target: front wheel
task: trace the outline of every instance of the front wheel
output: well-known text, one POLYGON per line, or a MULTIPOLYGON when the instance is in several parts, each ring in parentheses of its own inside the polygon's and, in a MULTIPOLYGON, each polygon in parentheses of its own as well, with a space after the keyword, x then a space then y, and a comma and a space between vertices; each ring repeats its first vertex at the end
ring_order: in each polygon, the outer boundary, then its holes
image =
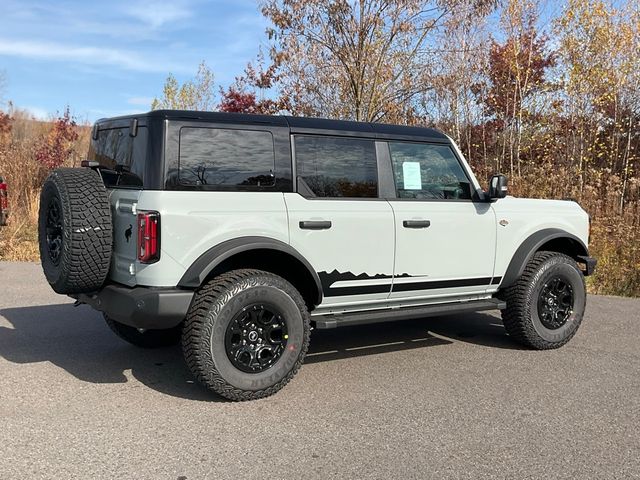
POLYGON ((182 342, 186 362, 193 374, 203 385, 226 398, 237 401, 257 399, 274 394, 290 381, 302 365, 310 341, 310 317, 305 303, 299 292, 288 282, 279 276, 264 271, 241 269, 222 274, 202 286, 195 296, 184 323, 182 342))
POLYGON ((507 289, 504 296, 508 307, 502 313, 503 323, 508 334, 518 342, 526 346, 540 350, 557 348, 567 343, 575 334, 582 321, 585 309, 586 297, 586 290, 584 278, 575 261, 566 255, 555 252, 542 251, 534 254, 516 283, 507 289))

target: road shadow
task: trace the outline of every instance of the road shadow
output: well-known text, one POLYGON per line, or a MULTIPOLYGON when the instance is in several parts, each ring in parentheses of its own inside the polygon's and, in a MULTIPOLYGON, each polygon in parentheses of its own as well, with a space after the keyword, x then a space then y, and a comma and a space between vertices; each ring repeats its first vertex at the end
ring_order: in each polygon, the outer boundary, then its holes
POLYGON ((521 347, 508 337, 499 317, 485 313, 466 313, 464 314, 400 321, 396 321, 324 330, 314 330, 309 352, 305 360, 305 364, 376 354, 451 344, 455 342, 462 342, 494 348, 511 349, 521 349, 521 347))
POLYGON ((219 397, 196 383, 188 370, 178 346, 159 349, 141 349, 122 341, 109 330, 100 314, 86 306, 75 307, 71 304, 63 304, 0 309, 0 315, 10 323, 11 327, 0 326, 0 357, 19 364, 49 362, 61 368, 82 381, 93 383, 127 383, 125 372, 130 371, 132 376, 148 387, 172 396, 203 401, 223 401, 219 397))
MULTIPOLYGON (((0 326, 0 356, 13 363, 21 364, 49 362, 63 369, 80 380, 92 383, 126 383, 129 370, 132 376, 148 387, 171 396, 203 401, 219 401, 223 400, 195 382, 183 360, 180 348, 176 347, 150 350, 137 348, 116 337, 107 327, 100 314, 85 306, 75 307, 70 303, 64 304, 0 309, 0 314, 11 326, 0 326)), ((304 363, 317 363, 396 351, 446 345, 459 341, 496 348, 515 349, 519 348, 505 333, 499 318, 485 313, 473 313, 341 328, 330 330, 313 330, 310 350, 304 363)))

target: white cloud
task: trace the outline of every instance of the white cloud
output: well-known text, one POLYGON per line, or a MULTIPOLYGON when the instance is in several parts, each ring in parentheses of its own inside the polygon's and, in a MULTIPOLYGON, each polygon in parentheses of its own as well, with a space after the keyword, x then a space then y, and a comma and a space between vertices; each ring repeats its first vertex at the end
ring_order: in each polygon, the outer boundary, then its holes
POLYGON ((190 70, 178 65, 169 65, 161 61, 151 59, 147 57, 143 58, 133 52, 109 48, 71 45, 49 42, 10 40, 0 38, 0 55, 4 55, 51 60, 77 62, 82 64, 103 65, 111 65, 128 70, 148 72, 186 71, 190 70))
POLYGON ((187 2, 175 1, 170 2, 166 1, 158 2, 147 2, 149 1, 138 2, 125 8, 123 12, 137 19, 155 29, 159 28, 166 24, 180 21, 191 17, 192 13, 187 2))

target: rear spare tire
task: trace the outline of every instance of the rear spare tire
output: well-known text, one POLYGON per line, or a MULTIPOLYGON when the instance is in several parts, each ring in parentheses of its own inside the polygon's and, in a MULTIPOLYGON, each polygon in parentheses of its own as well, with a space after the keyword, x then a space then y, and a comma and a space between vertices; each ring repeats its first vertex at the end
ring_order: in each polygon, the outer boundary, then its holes
POLYGON ((105 281, 109 270, 112 248, 112 227, 110 207, 107 193, 99 173, 88 168, 61 168, 53 171, 46 180, 41 190, 38 231, 40 256, 44 273, 48 282, 56 293, 67 294, 89 292, 99 289, 105 281))

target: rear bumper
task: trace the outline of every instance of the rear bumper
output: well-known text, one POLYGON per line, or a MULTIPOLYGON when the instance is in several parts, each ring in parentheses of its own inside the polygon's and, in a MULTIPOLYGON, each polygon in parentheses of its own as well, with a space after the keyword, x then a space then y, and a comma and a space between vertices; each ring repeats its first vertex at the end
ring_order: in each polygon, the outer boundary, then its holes
POLYGON ((88 305, 117 321, 136 328, 153 329, 164 329, 174 327, 184 320, 194 294, 191 290, 168 288, 137 287, 131 288, 120 285, 111 284, 104 287, 100 291, 88 294, 77 294, 71 296, 80 302, 88 305))
POLYGON ((578 258, 580 262, 585 264, 585 271, 583 272, 585 276, 588 276, 593 274, 595 270, 597 264, 597 260, 595 258, 587 256, 578 256, 578 258))

